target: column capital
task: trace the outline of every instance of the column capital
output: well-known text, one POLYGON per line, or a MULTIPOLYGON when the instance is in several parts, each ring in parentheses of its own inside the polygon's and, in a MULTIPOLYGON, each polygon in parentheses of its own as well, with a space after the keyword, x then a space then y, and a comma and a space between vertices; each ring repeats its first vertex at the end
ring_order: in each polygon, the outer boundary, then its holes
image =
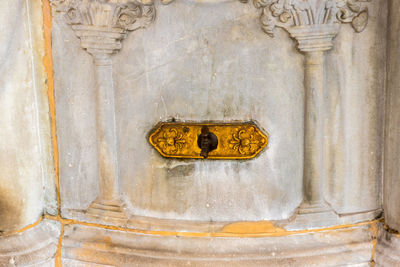
MULTIPOLYGON (((156 14, 155 8, 153 0, 53 0, 51 1, 54 12, 62 13, 66 23, 71 25, 76 34, 80 38, 82 48, 86 50, 94 56, 101 54, 113 54, 121 49, 121 42, 129 31, 134 31, 141 28, 145 28, 155 20, 156 14)), ((161 0, 162 3, 167 4, 173 0, 161 0)))
MULTIPOLYGON (((273 38, 275 27, 281 27, 288 31, 292 37, 298 41, 300 50, 304 52, 313 51, 325 51, 333 47, 332 41, 338 32, 341 23, 350 23, 356 32, 362 32, 367 25, 368 19, 368 10, 365 3, 371 0, 253 0, 255 7, 262 10, 260 20, 263 31, 273 38)), ((247 2, 250 0, 239 0, 242 2, 247 2)))
POLYGON ((339 31, 340 26, 337 22, 333 24, 307 25, 305 26, 297 26, 286 28, 292 38, 296 40, 298 44, 298 49, 303 52, 310 52, 325 51, 330 50, 333 46, 333 40, 339 31))

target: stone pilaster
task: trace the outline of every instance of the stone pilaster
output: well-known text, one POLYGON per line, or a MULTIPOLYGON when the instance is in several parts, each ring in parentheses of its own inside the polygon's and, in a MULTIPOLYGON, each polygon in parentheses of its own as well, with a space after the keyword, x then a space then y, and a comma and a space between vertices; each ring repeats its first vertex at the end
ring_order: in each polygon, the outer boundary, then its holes
POLYGON ((400 7, 400 2, 395 0, 391 0, 389 6, 388 53, 387 65, 388 69, 386 122, 385 151, 384 206, 385 222, 393 229, 400 231, 400 156, 400 69, 400 61, 399 57, 400 51, 400 37, 399 33, 400 27, 400 19, 399 15, 400 7))
POLYGON ((322 190, 324 161, 323 156, 324 117, 323 110, 324 74, 324 52, 334 47, 332 41, 340 29, 338 24, 322 24, 320 25, 314 25, 300 26, 288 28, 290 35, 297 40, 299 50, 305 54, 305 71, 304 84, 305 96, 304 153, 304 168, 303 172, 304 200, 299 213, 319 212, 327 209, 323 196, 322 190))
POLYGON ((260 19, 263 31, 273 38, 275 27, 284 28, 297 43, 299 51, 305 55, 304 74, 305 105, 304 124, 304 164, 303 177, 304 199, 298 210, 298 214, 313 214, 313 220, 297 218, 298 223, 294 224, 293 228, 312 227, 319 227, 328 224, 334 224, 338 223, 337 217, 325 201, 323 195, 324 171, 324 114, 323 109, 324 79, 324 52, 330 50, 333 46, 333 40, 339 31, 341 23, 351 23, 356 33, 364 30, 368 21, 368 10, 363 1, 353 0, 342 1, 338 0, 275 0, 271 1, 257 0, 253 2, 257 8, 263 10, 260 19), (307 221, 313 221, 309 225, 307 221))
POLYGON ((387 77, 386 114, 385 148, 384 177, 384 187, 383 198, 385 222, 386 226, 382 224, 379 230, 377 249, 375 255, 375 260, 376 266, 400 266, 400 237, 399 233, 400 229, 400 161, 400 67, 399 53, 400 55, 400 16, 398 15, 400 11, 400 2, 396 0, 391 0, 389 3, 389 13, 387 69, 388 73, 387 77))
MULTIPOLYGON (((103 1, 97 0, 53 0, 53 5, 58 12, 63 12, 67 23, 71 25, 76 35, 80 40, 81 47, 92 55, 95 69, 96 91, 96 117, 97 139, 99 195, 92 203, 86 212, 90 215, 117 220, 127 221, 125 206, 120 193, 119 187, 118 144, 115 113, 113 69, 112 55, 118 52, 122 47, 121 43, 128 33, 149 26, 154 20, 156 15, 153 1, 143 1, 129 0, 117 1, 107 0, 103 1)), ((172 1, 162 1, 167 4, 172 1)))

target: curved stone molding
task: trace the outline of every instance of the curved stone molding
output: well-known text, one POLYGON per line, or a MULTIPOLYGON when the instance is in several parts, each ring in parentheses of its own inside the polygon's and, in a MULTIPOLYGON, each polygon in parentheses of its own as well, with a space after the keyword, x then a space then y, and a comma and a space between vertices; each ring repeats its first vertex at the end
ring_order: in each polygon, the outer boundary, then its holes
POLYGON ((14 234, 0 236, 0 266, 54 266, 54 256, 57 250, 59 236, 60 234, 60 227, 58 222, 44 220, 36 226, 22 232, 14 234))
MULTIPOLYGON (((201 232, 213 234, 221 231, 225 228, 236 223, 232 221, 216 221, 212 222, 208 221, 181 220, 169 219, 162 219, 153 217, 139 216, 131 214, 127 215, 127 218, 120 218, 116 216, 108 216, 113 213, 107 213, 103 211, 103 216, 100 209, 96 215, 85 210, 65 209, 62 214, 68 218, 88 223, 99 222, 105 225, 109 225, 144 231, 160 231, 201 232)), ((321 218, 321 214, 317 213, 307 214, 307 216, 292 216, 289 220, 279 221, 259 221, 256 223, 269 223, 275 227, 288 231, 294 231, 298 230, 320 228, 322 224, 325 227, 330 227, 338 225, 346 225, 354 223, 359 223, 367 221, 371 218, 377 218, 381 213, 380 209, 374 211, 343 216, 335 213, 325 214, 325 217, 321 218)))
MULTIPOLYGON (((273 38, 275 27, 280 27, 286 30, 297 42, 298 48, 305 56, 305 76, 304 80, 305 100, 304 145, 304 173, 303 177, 304 191, 304 199, 298 211, 299 214, 319 214, 315 220, 321 220, 320 227, 326 224, 321 221, 338 221, 338 217, 325 201, 323 196, 324 170, 324 114, 323 110, 324 100, 324 52, 333 48, 333 41, 340 29, 340 23, 351 23, 356 32, 364 31, 368 21, 368 8, 363 4, 369 0, 271 0, 253 0, 255 7, 263 11, 260 19, 263 30, 273 38)), ((294 221, 295 229, 304 223, 298 224, 294 221)), ((299 222, 304 220, 298 217, 299 222)), ((303 227, 309 227, 306 223, 303 227)))
POLYGON ((62 258, 64 266, 83 266, 87 263, 111 266, 181 266, 185 265, 202 266, 345 266, 368 266, 371 260, 372 238, 370 226, 358 226, 345 229, 283 236, 257 237, 197 237, 150 235, 103 229, 79 225, 69 225, 65 227, 62 252, 62 258))

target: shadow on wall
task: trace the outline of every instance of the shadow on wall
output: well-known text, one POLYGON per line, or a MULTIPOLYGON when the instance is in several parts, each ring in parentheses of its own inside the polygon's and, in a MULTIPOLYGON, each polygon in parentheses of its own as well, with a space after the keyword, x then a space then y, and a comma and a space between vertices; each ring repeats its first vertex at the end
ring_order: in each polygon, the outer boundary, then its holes
POLYGON ((8 231, 12 231, 20 228, 23 222, 23 212, 24 208, 23 199, 21 199, 19 194, 15 191, 0 184, 0 234, 8 231))

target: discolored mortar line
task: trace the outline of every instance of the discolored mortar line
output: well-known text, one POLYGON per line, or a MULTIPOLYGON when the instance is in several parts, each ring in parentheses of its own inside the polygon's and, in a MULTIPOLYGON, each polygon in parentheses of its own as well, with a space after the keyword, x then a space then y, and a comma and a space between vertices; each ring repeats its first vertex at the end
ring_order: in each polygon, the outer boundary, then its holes
POLYGON ((375 257, 378 240, 378 232, 379 228, 378 227, 378 223, 382 222, 384 220, 382 219, 379 220, 373 224, 371 224, 370 229, 371 233, 373 237, 372 241, 371 260, 371 266, 375 266, 375 257))
MULTIPOLYGON (((62 218, 63 217, 45 214, 34 223, 27 226, 19 230, 5 233, 7 235, 9 235, 23 232, 36 226, 44 219, 60 222, 61 226, 77 224, 78 225, 88 226, 110 230, 115 230, 119 231, 152 235, 169 236, 198 237, 260 237, 283 236, 288 236, 297 234, 312 233, 327 231, 346 229, 361 226, 369 225, 375 240, 376 238, 378 229, 377 224, 383 222, 383 219, 380 219, 352 224, 340 225, 323 228, 305 230, 281 231, 277 232, 273 231, 269 232, 261 232, 255 233, 247 232, 237 233, 220 231, 222 232, 188 232, 170 231, 148 230, 144 230, 131 228, 127 228, 86 222, 77 220, 62 218)), ((243 222, 249 224, 249 227, 258 222, 243 222)))
MULTIPOLYGON (((58 217, 61 213, 61 200, 60 196, 59 175, 59 157, 57 136, 56 127, 55 106, 54 83, 53 61, 52 56, 52 20, 51 9, 49 0, 42 0, 43 26, 44 36, 45 54, 43 59, 43 63, 47 77, 47 91, 48 95, 49 107, 51 130, 51 136, 53 148, 54 167, 55 173, 56 196, 57 198, 57 209, 58 217)), ((61 223, 60 234, 58 241, 57 250, 55 256, 55 267, 62 267, 61 257, 61 253, 62 241, 64 229, 64 224, 60 220, 56 220, 61 223)))
POLYGON ((62 267, 61 252, 62 244, 62 240, 64 233, 64 225, 65 224, 61 223, 60 234, 58 241, 58 244, 56 253, 54 259, 55 257, 55 267, 62 267))
POLYGON ((44 34, 45 54, 43 59, 43 63, 47 77, 47 91, 48 95, 51 129, 51 136, 53 147, 55 178, 57 200, 58 214, 60 214, 61 208, 61 204, 59 182, 59 155, 56 128, 55 106, 54 83, 53 61, 52 56, 52 42, 51 38, 52 30, 52 20, 51 9, 49 0, 42 0, 43 23, 44 29, 44 34))
MULTIPOLYGON (((329 227, 316 229, 304 230, 300 230, 277 232, 274 231, 270 232, 248 233, 242 232, 244 233, 216 232, 190 232, 168 231, 162 231, 146 230, 127 228, 106 225, 95 223, 90 223, 77 220, 70 219, 66 219, 59 216, 46 215, 45 214, 43 218, 60 222, 63 226, 68 225, 73 225, 73 224, 93 227, 100 228, 108 230, 114 230, 133 233, 153 235, 164 236, 198 237, 267 237, 288 236, 297 234, 314 233, 334 230, 338 230, 351 228, 360 226, 373 225, 378 223, 382 220, 377 220, 369 221, 353 224, 340 225, 329 227)), ((255 222, 248 222, 249 226, 255 222)))
POLYGON ((25 231, 35 227, 43 220, 43 216, 41 216, 37 221, 22 228, 18 230, 7 232, 0 232, 0 237, 5 236, 12 235, 24 232, 25 231))
POLYGON ((400 232, 394 229, 390 228, 390 226, 385 223, 383 219, 382 221, 384 225, 383 226, 386 231, 400 238, 400 232))

